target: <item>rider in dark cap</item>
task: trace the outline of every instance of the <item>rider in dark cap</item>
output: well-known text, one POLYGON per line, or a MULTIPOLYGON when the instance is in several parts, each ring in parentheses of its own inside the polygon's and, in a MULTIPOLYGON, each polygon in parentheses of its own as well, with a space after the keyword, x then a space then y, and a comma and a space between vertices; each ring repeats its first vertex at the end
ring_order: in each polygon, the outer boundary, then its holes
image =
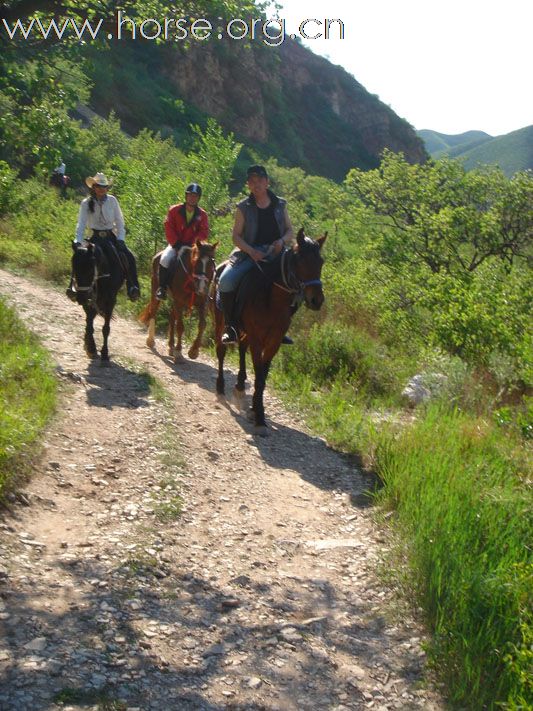
MULTIPOLYGON (((254 264, 264 260, 269 261, 275 258, 283 248, 291 245, 294 240, 292 226, 288 215, 286 201, 273 193, 269 188, 268 173, 263 165, 253 165, 247 169, 247 184, 250 191, 249 196, 237 204, 232 235, 234 244, 236 248, 232 253, 228 264, 220 277, 219 288, 226 327, 221 343, 228 344, 238 341, 237 326, 234 321, 235 292, 244 274, 254 268, 254 264)), ((285 336, 284 343, 293 343, 289 338, 285 336)))

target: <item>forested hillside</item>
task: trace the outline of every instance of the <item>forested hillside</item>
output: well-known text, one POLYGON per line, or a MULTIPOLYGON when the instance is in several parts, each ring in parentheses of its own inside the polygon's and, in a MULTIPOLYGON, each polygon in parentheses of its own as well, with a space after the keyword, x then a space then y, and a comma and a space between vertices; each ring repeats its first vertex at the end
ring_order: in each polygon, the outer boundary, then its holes
POLYGON ((500 136, 494 137, 479 131, 471 131, 454 136, 450 136, 427 130, 418 131, 418 135, 424 140, 428 152, 435 158, 446 156, 459 159, 468 170, 483 165, 498 165, 509 178, 518 171, 527 170, 533 170, 533 125, 500 136))
MULTIPOLYGON (((203 186, 202 206, 208 211, 220 260, 230 252, 233 203, 246 190, 238 166, 252 157, 264 159, 275 191, 287 198, 292 222, 315 238, 328 230, 323 276, 326 305, 317 316, 300 307, 290 330, 296 344, 281 351, 273 363, 272 381, 280 393, 330 445, 355 456, 381 483, 375 499, 397 537, 397 556, 390 559, 391 581, 423 616, 433 635, 429 656, 450 700, 462 708, 528 709, 533 693, 531 675, 533 628, 531 593, 533 589, 531 463, 533 425, 531 316, 532 306, 533 177, 527 170, 508 176, 496 166, 467 169, 449 158, 424 162, 415 141, 412 155, 400 154, 403 123, 372 100, 362 112, 355 94, 367 97, 362 87, 291 43, 283 51, 293 54, 295 82, 289 92, 283 63, 268 100, 253 93, 245 118, 239 79, 273 67, 253 54, 237 54, 224 65, 220 57, 231 45, 214 50, 183 46, 182 77, 170 61, 162 74, 159 49, 81 47, 76 43, 12 43, 2 37, 0 92, 0 263, 9 268, 34 272, 65 289, 70 269, 71 246, 84 178, 100 169, 112 176, 128 228, 127 241, 137 256, 145 299, 153 254, 165 244, 162 223, 169 205, 178 201, 192 179, 203 186), (204 82, 207 62, 218 72, 226 101, 217 122, 209 104, 190 100, 194 87, 204 82), (61 157, 67 162, 73 185, 64 198, 48 186, 48 176, 61 157), (70 117, 77 104, 91 104, 91 96, 103 114, 113 106, 117 112, 85 127, 70 117), (323 74, 326 87, 307 93, 306 65, 323 74), (416 374, 420 385, 416 402, 401 391, 416 374), (344 151, 348 161, 334 170, 329 147, 344 151), (339 113, 324 98, 337 91, 339 113), (241 70, 246 56, 252 65, 250 75, 241 70), (315 163, 306 163, 312 142, 315 163), (393 149, 378 154, 390 138, 393 149), (350 138, 351 125, 362 129, 350 138), (233 61, 233 73, 221 73, 233 61), (168 89, 171 79, 181 93, 168 89)), ((220 13, 251 11, 248 3, 217 2, 220 13)), ((4 4, 12 15, 27 9, 25 2, 4 4)), ((60 15, 72 6, 51 1, 47 6, 60 15)), ((137 306, 121 302, 121 309, 134 314, 144 306, 144 298, 137 306)), ((27 445, 22 440, 10 455, 10 467, 27 445)), ((93 3, 78 3, 76 13, 94 10, 93 3)), ((195 10, 213 10, 213 4, 198 2, 195 10)), ((5 374, 0 373, 0 387, 7 388, 5 374)), ((142 17, 145 3, 134 5, 142 17)))

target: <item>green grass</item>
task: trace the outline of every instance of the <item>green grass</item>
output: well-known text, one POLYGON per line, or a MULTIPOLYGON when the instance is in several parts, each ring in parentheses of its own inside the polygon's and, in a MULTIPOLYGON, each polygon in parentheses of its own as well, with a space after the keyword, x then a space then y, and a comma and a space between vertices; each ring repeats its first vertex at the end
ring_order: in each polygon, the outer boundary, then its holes
POLYGON ((68 687, 58 692, 54 697, 54 702, 62 704, 69 704, 73 703, 85 706, 90 706, 94 708, 95 704, 98 711, 126 711, 128 705, 124 702, 115 700, 106 692, 102 690, 91 689, 73 688, 68 687))
POLYGON ((26 470, 28 461, 35 450, 35 445, 55 409, 57 384, 52 372, 52 366, 47 352, 38 344, 37 339, 27 331, 11 309, 0 298, 0 500, 26 470))
POLYGON ((435 666, 444 678, 452 701, 470 709, 495 708, 497 704, 510 709, 526 709, 533 700, 532 676, 528 673, 533 663, 533 559, 531 554, 533 525, 531 483, 526 480, 532 459, 520 441, 509 441, 510 434, 491 422, 435 406, 414 425, 395 438, 382 439, 376 450, 376 468, 385 485, 379 496, 382 502, 395 509, 409 566, 409 576, 416 598, 425 611, 434 635, 430 650, 435 666))

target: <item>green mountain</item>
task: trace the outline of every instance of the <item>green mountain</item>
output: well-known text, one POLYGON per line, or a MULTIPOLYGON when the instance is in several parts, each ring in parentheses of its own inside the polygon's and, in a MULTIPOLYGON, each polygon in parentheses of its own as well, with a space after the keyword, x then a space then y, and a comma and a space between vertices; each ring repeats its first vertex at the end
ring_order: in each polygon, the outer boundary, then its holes
POLYGON ((471 131, 455 136, 449 136, 428 130, 422 130, 417 133, 424 141, 427 149, 433 157, 440 157, 444 155, 462 160, 467 169, 472 169, 484 164, 497 164, 509 176, 520 170, 533 169, 533 125, 493 138, 480 131, 471 131))
POLYGON ((294 40, 288 39, 277 48, 258 43, 242 44, 232 41, 196 43, 185 51, 178 46, 143 43, 116 44, 109 53, 87 48, 86 55, 94 85, 89 106, 103 116, 114 110, 126 131, 133 135, 143 126, 174 137, 178 145, 186 145, 190 123, 204 124, 211 115, 249 149, 241 158, 247 161, 253 152, 262 159, 274 155, 282 165, 299 166, 307 172, 341 180, 352 166, 367 169, 377 167, 384 148, 403 153, 411 163, 424 161, 427 156, 423 143, 411 126, 369 92, 343 69, 316 55, 294 40))
POLYGON ((461 134, 451 135, 443 134, 432 130, 424 129, 417 132, 419 136, 424 142, 426 148, 432 157, 436 158, 449 153, 450 150, 456 148, 484 142, 493 138, 488 134, 481 131, 468 131, 461 134))

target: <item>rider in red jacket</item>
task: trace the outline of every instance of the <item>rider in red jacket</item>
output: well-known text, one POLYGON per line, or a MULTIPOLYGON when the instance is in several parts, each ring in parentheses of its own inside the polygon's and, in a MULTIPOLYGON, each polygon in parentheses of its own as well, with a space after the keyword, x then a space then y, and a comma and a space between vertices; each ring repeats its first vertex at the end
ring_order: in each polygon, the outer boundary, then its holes
POLYGON ((185 199, 184 203, 171 206, 168 211, 164 224, 168 245, 161 255, 159 274, 159 287, 156 293, 157 300, 164 300, 170 280, 170 274, 169 269, 179 250, 183 246, 193 246, 197 240, 207 240, 209 231, 208 217, 206 211, 199 207, 198 203, 202 193, 201 187, 197 183, 192 183, 186 188, 185 199))

